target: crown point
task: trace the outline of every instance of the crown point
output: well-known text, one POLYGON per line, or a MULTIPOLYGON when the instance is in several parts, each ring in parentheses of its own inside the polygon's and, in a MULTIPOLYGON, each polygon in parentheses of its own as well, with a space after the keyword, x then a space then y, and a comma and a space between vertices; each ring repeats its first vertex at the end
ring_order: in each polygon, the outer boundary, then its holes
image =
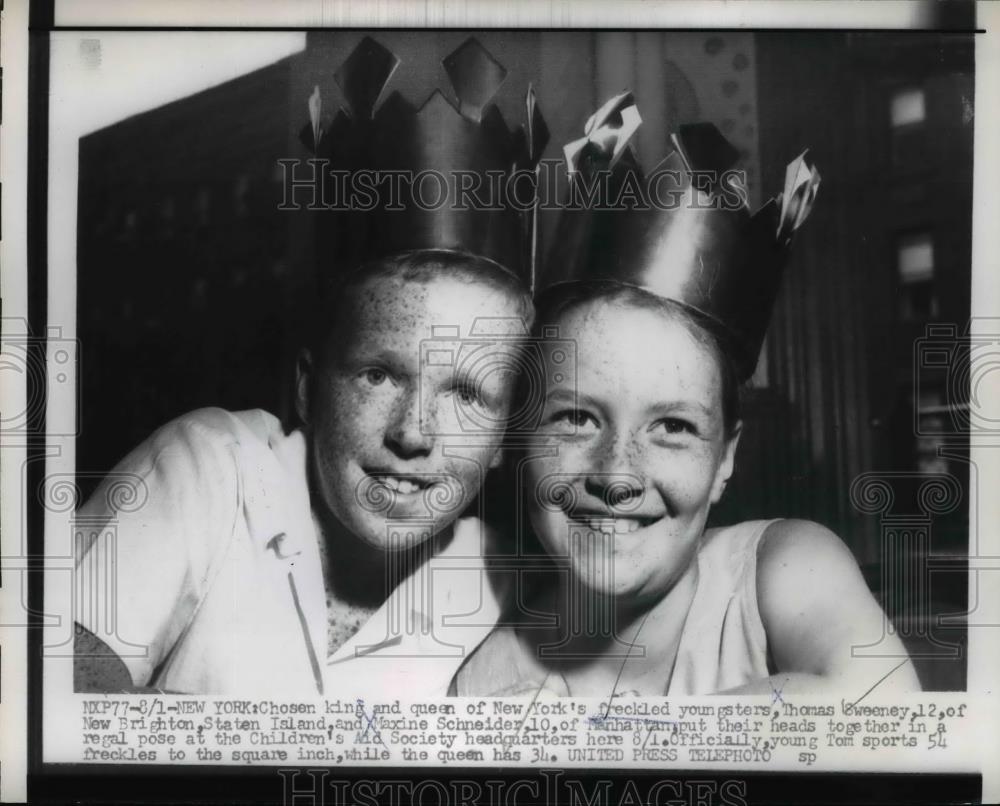
POLYGON ((697 123, 680 126, 676 138, 685 159, 692 170, 699 171, 713 171, 720 175, 734 166, 739 161, 739 151, 729 143, 713 123, 697 123))
POLYGON ((513 157, 514 164, 520 169, 531 166, 527 135, 523 125, 518 125, 511 135, 510 140, 510 153, 513 157))
POLYGON ((319 86, 315 84, 313 91, 308 100, 308 107, 312 132, 312 140, 314 149, 320 141, 322 134, 321 127, 322 99, 319 86))
POLYGON ((334 75, 335 81, 342 90, 351 110, 352 115, 360 119, 370 119, 378 99, 393 73, 400 63, 399 59, 390 51, 371 37, 366 36, 356 47, 334 75))
POLYGON ((512 136, 511 132, 498 108, 495 104, 490 104, 486 108, 482 116, 481 124, 483 129, 491 136, 500 148, 504 149, 509 148, 509 144, 512 136))
POLYGON ((528 154, 531 164, 537 164, 550 139, 550 132, 540 110, 532 84, 529 84, 526 98, 527 112, 527 128, 528 154))
POLYGON ((820 181, 819 172, 805 161, 805 151, 787 166, 784 190, 781 196, 781 210, 779 219, 777 236, 779 240, 788 240, 795 231, 802 225, 809 214, 815 201, 820 181))
POLYGON ((431 117, 441 117, 449 114, 453 115, 457 114, 455 107, 444 95, 439 89, 435 89, 431 94, 419 108, 417 114, 422 116, 431 117))
POLYGON ((625 92, 609 100, 586 121, 584 137, 566 145, 563 150, 570 176, 579 172, 581 163, 599 164, 605 169, 610 170, 627 154, 630 142, 640 127, 642 120, 630 92, 625 92))
POLYGON ((315 152, 317 151, 317 143, 314 138, 312 125, 307 123, 301 130, 299 134, 300 141, 308 150, 315 152))
POLYGON ((506 78, 508 71, 473 37, 469 37, 466 41, 442 61, 459 101, 460 110, 463 115, 479 122, 484 108, 493 98, 506 78))
POLYGON ((687 167, 679 151, 673 150, 648 172, 653 190, 659 200, 665 200, 669 202, 686 192, 690 184, 687 167))
POLYGON ((415 112, 414 105, 405 99, 399 91, 393 91, 379 107, 373 117, 378 126, 391 128, 395 126, 401 125, 402 121, 412 116, 415 112))

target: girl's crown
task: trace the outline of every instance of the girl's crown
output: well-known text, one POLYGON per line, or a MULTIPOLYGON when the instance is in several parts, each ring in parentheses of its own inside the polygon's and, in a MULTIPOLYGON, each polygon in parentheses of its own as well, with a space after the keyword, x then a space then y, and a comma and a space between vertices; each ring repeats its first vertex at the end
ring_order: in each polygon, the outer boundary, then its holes
POLYGON ((548 140, 548 131, 529 85, 526 125, 510 131, 493 100, 508 72, 475 38, 470 38, 443 61, 458 104, 454 104, 438 88, 417 108, 395 91, 379 106, 379 98, 401 61, 373 38, 365 37, 333 76, 348 105, 326 118, 318 86, 309 100, 310 123, 302 130, 301 139, 325 164, 324 204, 333 212, 320 217, 320 256, 338 272, 348 272, 372 259, 415 249, 458 249, 492 260, 528 284, 533 276, 532 256, 533 218, 529 210, 504 203, 508 197, 495 191, 513 179, 529 183, 516 196, 534 198, 536 164, 548 140))
POLYGON ((821 180, 817 171, 805 163, 805 152, 788 166, 784 191, 751 216, 741 172, 734 170, 739 154, 711 123, 683 126, 671 138, 674 150, 649 173, 642 172, 628 143, 642 121, 629 92, 611 99, 587 123, 585 137, 564 147, 570 178, 570 200, 563 210, 550 256, 537 288, 543 294, 562 284, 587 281, 607 281, 636 286, 662 298, 679 302, 713 319, 725 329, 736 352, 737 367, 743 380, 753 374, 772 312, 792 235, 808 216, 821 180))

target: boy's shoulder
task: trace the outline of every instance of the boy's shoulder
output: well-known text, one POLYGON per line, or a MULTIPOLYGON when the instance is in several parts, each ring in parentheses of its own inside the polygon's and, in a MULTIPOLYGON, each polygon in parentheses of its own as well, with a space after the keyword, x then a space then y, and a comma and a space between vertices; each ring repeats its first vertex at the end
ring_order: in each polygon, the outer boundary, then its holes
POLYGON ((163 465, 191 466, 216 465, 218 469, 229 466, 242 454, 272 453, 282 450, 284 443, 294 439, 296 432, 286 435, 278 418, 261 409, 232 412, 218 407, 208 407, 191 411, 179 416, 160 427, 122 459, 114 471, 143 475, 163 465))
POLYGON ((267 444, 284 435, 279 419, 263 409, 255 409, 233 412, 217 407, 205 407, 181 415, 160 427, 150 436, 149 443, 162 448, 178 441, 202 445, 216 443, 222 444, 260 442, 267 444))
POLYGON ((232 500, 231 490, 250 472, 272 476, 298 467, 300 454, 305 454, 300 431, 286 436, 277 417, 262 410, 232 412, 219 408, 202 408, 184 414, 163 425, 132 450, 107 475, 80 511, 97 514, 109 508, 115 509, 123 485, 134 487, 136 499, 145 501, 152 496, 189 508, 197 501, 203 509, 218 499, 232 500))

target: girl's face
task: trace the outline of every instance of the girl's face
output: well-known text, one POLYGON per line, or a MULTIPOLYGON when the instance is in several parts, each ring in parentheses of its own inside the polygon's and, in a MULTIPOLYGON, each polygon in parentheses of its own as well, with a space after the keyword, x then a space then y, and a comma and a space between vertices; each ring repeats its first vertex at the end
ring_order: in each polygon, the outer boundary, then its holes
POLYGON ((575 378, 566 378, 565 365, 546 367, 547 379, 562 373, 564 383, 548 386, 541 427, 546 436, 545 448, 528 463, 528 507, 533 527, 550 555, 566 557, 581 584, 600 593, 654 601, 666 594, 691 563, 711 505, 718 500, 731 473, 738 436, 726 433, 722 407, 722 376, 714 350, 691 332, 691 325, 679 315, 612 300, 595 300, 572 308, 557 321, 560 339, 572 340, 576 347, 575 378))

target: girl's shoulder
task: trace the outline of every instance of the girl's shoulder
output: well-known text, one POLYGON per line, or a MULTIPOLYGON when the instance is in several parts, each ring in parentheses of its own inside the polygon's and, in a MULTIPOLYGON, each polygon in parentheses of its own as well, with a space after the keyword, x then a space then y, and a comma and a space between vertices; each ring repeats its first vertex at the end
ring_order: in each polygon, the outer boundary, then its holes
POLYGON ((700 543, 698 561, 703 571, 709 570, 715 577, 723 568, 727 568, 737 574, 749 564, 756 564, 759 548, 765 537, 779 521, 769 520, 753 520, 707 529, 700 543))
POLYGON ((818 523, 802 519, 771 519, 746 521, 724 526, 706 529, 701 548, 702 552, 722 556, 739 555, 744 552, 751 552, 757 557, 759 565, 816 557, 817 553, 832 554, 839 559, 850 559, 853 563, 853 555, 843 542, 835 533, 818 523))
POLYGON ((453 681, 454 693, 458 696, 516 696, 538 690, 545 676, 518 639, 515 630, 508 625, 495 628, 460 668, 453 681))
POLYGON ((806 520, 789 519, 771 523, 762 536, 757 556, 757 576, 758 596, 765 622, 785 620, 790 607, 793 612, 818 612, 827 605, 839 607, 842 611, 852 608, 869 609, 869 600, 874 603, 854 554, 835 533, 818 523, 806 520))
POLYGON ((735 587, 744 582, 755 587, 761 600, 776 593, 783 599, 799 589, 806 579, 831 581, 860 575, 854 555, 837 535, 819 523, 798 519, 775 519, 747 521, 707 530, 700 546, 698 560, 700 572, 721 584, 728 578, 735 587))
POLYGON ((761 537, 758 555, 758 566, 759 570, 796 569, 804 566, 811 570, 821 568, 833 570, 845 564, 856 569, 857 563, 853 554, 840 537, 828 528, 816 522, 802 519, 781 519, 769 522, 761 537))
MULTIPOLYGON (((900 666, 895 659, 907 657, 905 648, 897 636, 886 633, 886 615, 868 587, 854 554, 834 532, 813 521, 791 519, 775 522, 767 527, 761 541, 757 565, 757 588, 760 614, 767 636, 768 647, 778 670, 818 675, 851 686, 869 685, 900 666), (878 654, 855 656, 854 647, 869 645, 881 635, 882 641, 878 654), (894 669, 882 668, 877 661, 880 656, 882 663, 892 662, 894 669)), ((902 690, 919 690, 919 682, 910 666, 895 673, 892 684, 902 690)))

